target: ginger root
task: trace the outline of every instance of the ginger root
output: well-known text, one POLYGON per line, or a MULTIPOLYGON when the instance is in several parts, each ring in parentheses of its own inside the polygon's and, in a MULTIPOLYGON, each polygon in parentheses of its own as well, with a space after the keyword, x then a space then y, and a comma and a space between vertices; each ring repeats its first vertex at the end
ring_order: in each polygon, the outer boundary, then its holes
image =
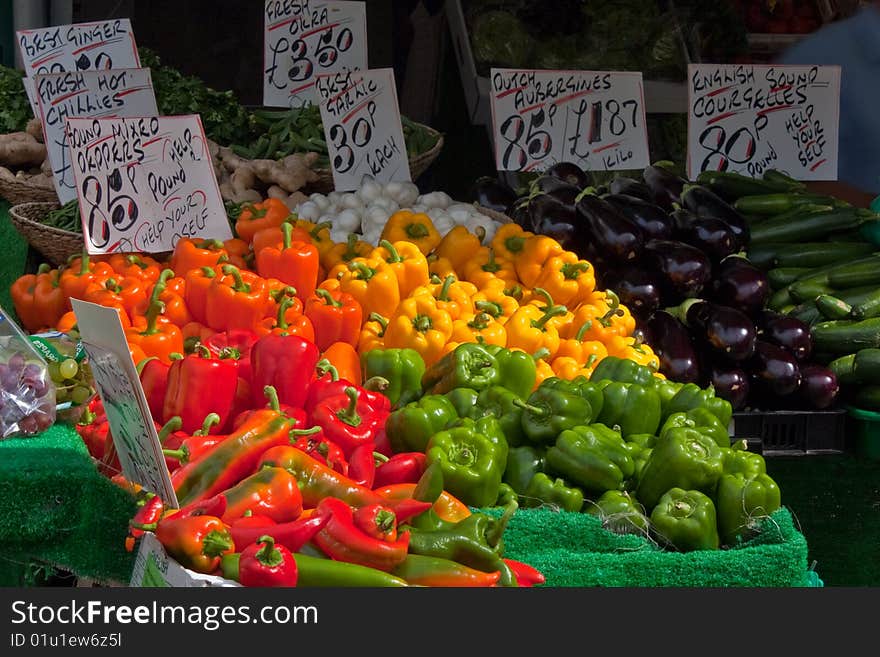
POLYGON ((32 136, 39 142, 44 143, 44 138, 43 133, 42 124, 39 118, 34 117, 29 120, 26 126, 25 131, 32 136))
POLYGON ((39 142, 30 134, 26 132, 14 132, 0 136, 0 163, 8 167, 24 167, 39 166, 47 156, 46 146, 39 142))

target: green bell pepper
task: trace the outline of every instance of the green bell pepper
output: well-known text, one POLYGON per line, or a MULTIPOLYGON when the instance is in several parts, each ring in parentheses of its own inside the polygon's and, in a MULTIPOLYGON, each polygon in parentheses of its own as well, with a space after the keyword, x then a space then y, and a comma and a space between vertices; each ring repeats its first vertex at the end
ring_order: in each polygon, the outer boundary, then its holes
POLYGON ((529 483, 535 474, 544 471, 546 466, 545 449, 528 446, 510 447, 508 454, 506 469, 502 480, 510 485, 516 493, 520 495, 524 494, 529 483))
POLYGON ((648 535, 648 520, 643 506, 626 491, 608 490, 595 501, 587 504, 586 513, 599 517, 602 521, 603 527, 615 533, 622 534, 635 534, 648 535))
POLYGON ((717 549, 719 545, 719 538, 716 520, 716 510, 711 498, 697 490, 686 490, 674 486, 662 495, 652 512, 650 518, 652 528, 657 537, 682 552, 697 550, 717 549))
POLYGON ((481 345, 473 343, 462 343, 431 366, 427 368, 422 378, 422 388, 425 394, 444 394, 456 388, 472 388, 478 391, 500 382, 496 358, 481 345))
POLYGON ((444 484, 447 490, 466 504, 476 507, 489 507, 496 501, 506 464, 507 446, 497 421, 490 416, 476 421, 466 418, 459 420, 459 424, 434 434, 427 443, 426 454, 428 463, 439 463, 443 473, 444 484))
POLYGON ((635 445, 642 449, 652 448, 658 439, 656 435, 648 433, 642 434, 634 434, 624 437, 625 442, 629 444, 635 445))
POLYGON ((394 452, 424 452, 430 438, 459 417, 451 401, 443 395, 428 395, 415 402, 411 402, 406 405, 391 412, 386 421, 386 433, 394 452))
POLYGON ((541 386, 556 390, 564 390, 568 392, 572 392, 586 399, 590 404, 592 411, 594 417, 598 417, 602 410, 604 402, 604 397, 602 387, 586 378, 582 374, 569 381, 558 377, 549 377, 542 382, 541 386))
POLYGON ((630 384, 618 382, 611 382, 605 386, 603 390, 604 402, 602 411, 595 421, 610 427, 619 426, 623 437, 634 434, 656 433, 660 424, 661 414, 660 398, 653 389, 635 384, 630 384))
POLYGON ((775 481, 767 474, 748 475, 741 473, 722 475, 718 482, 716 491, 718 526, 722 542, 729 546, 735 545, 737 541, 748 537, 757 530, 762 520, 781 507, 781 493, 775 481))
POLYGON ((405 348, 389 348, 385 349, 374 349, 362 355, 362 365, 365 380, 378 376, 387 380, 390 384, 383 392, 389 399, 393 407, 401 407, 421 397, 422 393, 421 380, 425 370, 425 364, 420 354, 413 349, 405 348))
POLYGON ((649 447, 643 448, 633 456, 634 472, 632 477, 628 484, 628 489, 635 490, 642 475, 645 466, 650 459, 650 457, 653 452, 653 448, 649 447))
POLYGON ((523 410, 521 421, 526 438, 537 444, 549 444, 554 442, 562 431, 578 426, 589 424, 593 417, 592 409, 588 401, 574 392, 546 387, 542 384, 529 396, 527 401, 515 401, 523 410))
POLYGON ((494 416, 498 421, 509 445, 513 447, 526 443, 522 423, 522 416, 523 410, 516 402, 522 399, 517 394, 501 386, 493 386, 479 392, 476 402, 469 417, 477 418, 489 415, 494 416))
MULTIPOLYGON (((442 466, 438 463, 430 463, 417 483, 412 495, 412 499, 423 502, 429 502, 433 505, 443 493, 444 486, 442 466)), ((408 524, 423 530, 437 530, 451 527, 454 523, 442 519, 432 507, 408 520, 408 524)))
POLYGON ((656 377, 650 369, 631 360, 613 356, 605 356, 591 373, 590 380, 595 381, 607 380, 624 383, 633 383, 648 387, 653 386, 653 381, 656 377))
POLYGON ((654 389, 657 393, 661 401, 662 417, 665 417, 669 414, 667 410, 670 402, 683 386, 684 384, 655 377, 654 389))
POLYGON ((443 394, 451 402, 459 417, 471 417, 478 398, 478 392, 471 388, 456 388, 443 394))
POLYGON ((528 396, 534 388, 536 379, 536 364, 531 355, 519 350, 512 350, 496 345, 485 345, 484 349, 496 359, 499 376, 499 384, 520 397, 524 398, 528 396))
POLYGON ((503 550, 503 533, 510 519, 518 507, 517 502, 510 502, 501 517, 496 519, 485 514, 477 512, 451 525, 438 530, 425 530, 407 525, 401 526, 401 531, 410 530, 409 553, 448 559, 485 572, 501 571, 502 575, 499 584, 505 586, 516 586, 516 578, 502 558, 503 550))
POLYGON ((689 383, 682 386, 679 390, 669 401, 663 409, 663 417, 665 418, 674 413, 683 412, 702 407, 711 412, 725 429, 729 426, 732 415, 732 406, 728 401, 715 396, 713 387, 702 389, 697 384, 689 383))
POLYGON ((584 503, 583 491, 577 487, 571 486, 561 478, 552 479, 544 473, 539 472, 534 475, 528 485, 522 498, 523 506, 530 507, 538 507, 544 505, 551 505, 570 512, 580 512, 584 503))
POLYGON ((766 464, 762 455, 747 451, 747 442, 743 439, 733 444, 729 450, 723 450, 723 468, 724 474, 736 474, 740 473, 749 476, 755 476, 761 474, 766 474, 766 464))
POLYGON ((509 484, 502 482, 499 487, 498 496, 493 506, 506 506, 511 502, 518 502, 518 495, 509 484))
POLYGON ((619 433, 601 424, 594 424, 587 426, 580 426, 561 432, 554 445, 547 450, 546 460, 548 470, 589 491, 601 493, 607 490, 622 489, 625 480, 634 474, 634 463, 628 448, 619 433))
POLYGON ((657 441, 650 456, 641 473, 636 491, 637 498, 648 509, 653 509, 668 490, 674 487, 712 492, 722 473, 723 465, 723 455, 721 450, 713 440, 695 429, 687 427, 672 428, 657 441))
POLYGON ((675 412, 668 416, 659 431, 661 437, 670 429, 684 427, 695 428, 705 435, 711 437, 719 447, 726 448, 730 446, 730 439, 727 427, 721 423, 706 407, 698 407, 687 411, 675 412))

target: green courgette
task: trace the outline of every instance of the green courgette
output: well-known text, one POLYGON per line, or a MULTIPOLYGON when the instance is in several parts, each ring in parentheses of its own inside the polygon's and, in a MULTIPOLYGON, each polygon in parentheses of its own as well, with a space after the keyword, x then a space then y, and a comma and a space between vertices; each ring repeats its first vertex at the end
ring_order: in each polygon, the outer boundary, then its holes
POLYGON ((861 321, 845 320, 823 322, 813 325, 811 329, 814 351, 836 354, 847 354, 857 352, 862 349, 871 348, 880 348, 880 317, 861 321))
POLYGON ((818 282, 798 280, 787 287, 792 298, 799 302, 805 302, 810 300, 814 300, 820 295, 833 293, 833 289, 827 285, 818 282))
POLYGON ((880 254, 875 256, 863 259, 843 265, 828 273, 829 285, 835 289, 842 289, 875 284, 880 285, 880 254))
POLYGON ((874 286, 872 292, 859 299, 857 302, 850 302, 852 305, 852 318, 858 320, 880 317, 880 287, 874 286))
POLYGON ((793 245, 786 243, 768 243, 763 245, 754 245, 749 247, 747 251, 747 257, 750 262, 765 271, 777 266, 776 259, 780 250, 793 245))
POLYGON ((866 385, 859 388, 853 400, 855 406, 862 409, 876 412, 880 410, 880 385, 866 385))
POLYGON ((703 171, 697 177, 696 182, 707 186, 714 192, 729 202, 734 201, 739 198, 752 195, 760 195, 791 191, 791 186, 778 181, 758 179, 732 172, 703 171))
POLYGON ((853 365, 853 374, 856 382, 874 385, 880 385, 880 349, 874 348, 868 348, 858 351, 855 355, 853 365))
MULTIPOLYGON (((821 267, 831 265, 848 263, 854 259, 866 256, 874 252, 875 248, 871 244, 863 243, 848 243, 811 242, 782 245, 775 252, 773 264, 777 267, 821 267)), ((748 255, 751 259, 751 250, 748 255)))
POLYGON ((799 277, 804 275, 808 272, 812 271, 812 268, 790 267, 779 267, 772 269, 767 272, 767 278, 771 289, 776 290, 783 288, 795 282, 799 277))
POLYGON ((829 294, 820 294, 815 299, 816 306, 821 314, 826 318, 830 320, 835 320, 846 319, 851 316, 852 306, 844 301, 829 294))
POLYGON ((828 206, 818 211, 811 206, 796 209, 796 216, 790 216, 791 213, 755 225, 751 232, 751 243, 756 244, 802 240, 816 240, 825 239, 830 235, 858 227, 867 218, 859 210, 845 209, 828 209, 828 206))
POLYGON ((815 324, 825 320, 813 300, 807 302, 799 304, 793 309, 785 314, 800 320, 809 325, 815 324))
POLYGON ((773 193, 767 194, 745 196, 738 198, 734 204, 735 209, 742 213, 777 216, 808 205, 833 207, 835 199, 826 195, 793 193, 773 193))
POLYGON ((767 307, 771 310, 778 311, 784 307, 792 304, 795 300, 791 295, 788 287, 775 291, 768 300, 767 307))
POLYGON ((828 368, 832 371, 840 384, 854 384, 858 382, 855 372, 855 363, 856 353, 851 353, 840 357, 833 360, 828 364, 828 368))
POLYGON ((806 185, 804 182, 797 180, 780 171, 773 169, 767 169, 762 176, 763 181, 771 185, 778 187, 780 191, 796 191, 805 189, 806 185))

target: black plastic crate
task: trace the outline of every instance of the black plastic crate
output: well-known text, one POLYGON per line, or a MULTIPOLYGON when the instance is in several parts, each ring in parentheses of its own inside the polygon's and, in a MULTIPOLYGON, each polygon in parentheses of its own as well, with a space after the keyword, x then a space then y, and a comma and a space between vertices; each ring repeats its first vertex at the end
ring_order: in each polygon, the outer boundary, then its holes
POLYGON ((745 439, 751 443, 760 442, 760 450, 765 456, 782 455, 812 455, 842 453, 846 448, 846 420, 847 414, 845 408, 819 411, 752 411, 734 412, 733 417, 733 437, 737 439, 745 439))

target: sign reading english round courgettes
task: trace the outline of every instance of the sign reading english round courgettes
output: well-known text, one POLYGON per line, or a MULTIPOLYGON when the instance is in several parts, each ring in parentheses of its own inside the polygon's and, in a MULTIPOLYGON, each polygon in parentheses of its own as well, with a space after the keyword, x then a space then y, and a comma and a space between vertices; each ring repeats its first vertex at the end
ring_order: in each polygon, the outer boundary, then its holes
POLYGON ((542 171, 559 162, 572 162, 587 170, 622 170, 643 168, 650 163, 645 113, 642 73, 632 72, 490 69, 490 98, 496 166, 499 171, 542 171))
POLYGON ((278 107, 299 107, 317 102, 315 83, 318 75, 339 72, 363 70, 367 68, 366 3, 350 1, 306 0, 266 0, 264 6, 264 50, 263 105, 278 107))
POLYGON ((103 118, 67 118, 67 139, 71 149, 71 160, 76 184, 86 249, 92 254, 141 251, 150 253, 171 251, 181 237, 200 237, 224 240, 232 237, 225 209, 219 190, 200 117, 195 115, 169 117, 103 118))
POLYGON ((703 171, 729 171, 760 178, 767 169, 779 170, 798 180, 837 180, 840 82, 840 66, 746 65, 699 64, 688 66, 688 175, 693 178, 703 171))

